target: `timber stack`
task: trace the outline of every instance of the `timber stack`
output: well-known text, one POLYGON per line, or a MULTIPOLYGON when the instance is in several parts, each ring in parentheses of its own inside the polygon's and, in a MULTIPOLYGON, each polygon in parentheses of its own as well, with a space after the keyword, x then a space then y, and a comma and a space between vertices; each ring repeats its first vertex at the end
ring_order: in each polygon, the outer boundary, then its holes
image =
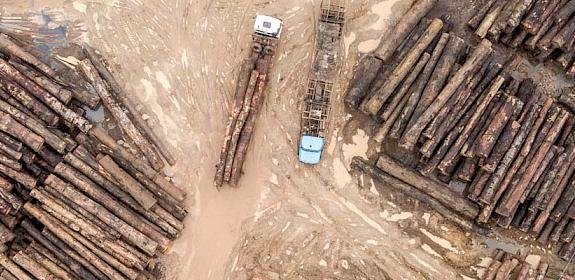
POLYGON ((164 160, 171 165, 175 164, 175 159, 165 144, 161 142, 135 108, 100 56, 89 46, 84 47, 86 58, 75 67, 75 83, 66 82, 56 71, 12 41, 8 36, 0 33, 0 171, 0 279, 156 279, 150 273, 155 261, 181 233, 187 212, 184 206, 186 193, 163 175, 164 160), (92 123, 84 117, 86 109, 96 109, 101 103, 121 130, 124 138, 116 140, 96 124, 92 123), (76 86, 84 79, 88 86, 76 86), (122 139, 125 145, 118 144, 122 139))
POLYGON ((424 17, 431 1, 422 0, 415 3, 398 25, 409 23, 412 28, 403 34, 392 55, 378 58, 377 53, 393 43, 385 40, 374 55, 368 55, 360 60, 346 96, 346 106, 371 117, 376 125, 372 139, 382 144, 382 153, 374 165, 356 158, 353 165, 381 181, 389 183, 395 188, 417 198, 464 228, 482 232, 491 221, 504 228, 513 227, 534 235, 541 244, 555 243, 562 247, 560 255, 567 260, 575 253, 575 148, 575 118, 571 110, 538 89, 532 79, 517 79, 512 76, 523 60, 515 54, 500 61, 489 40, 484 39, 475 47, 468 46, 464 40, 448 30, 449 25, 438 19, 429 20, 424 17))
POLYGON ((551 278, 550 273, 548 271, 549 263, 540 256, 534 255, 528 255, 525 253, 520 251, 514 254, 505 251, 500 249, 498 249, 493 252, 492 256, 488 258, 488 262, 483 267, 483 273, 481 279, 483 280, 506 279, 515 280, 542 279, 567 279, 560 276, 559 278, 551 278))
POLYGON ((495 42, 500 42, 512 48, 525 50, 541 61, 553 61, 565 71, 570 78, 575 77, 575 2, 568 0, 487 0, 468 22, 469 27, 474 30, 475 34, 482 39, 487 38, 495 42))

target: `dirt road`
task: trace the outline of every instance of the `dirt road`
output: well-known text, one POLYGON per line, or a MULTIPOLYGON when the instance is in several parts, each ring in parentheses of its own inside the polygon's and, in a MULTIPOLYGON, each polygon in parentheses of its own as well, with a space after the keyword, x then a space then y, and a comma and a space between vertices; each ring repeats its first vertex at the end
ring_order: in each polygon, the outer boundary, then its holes
MULTIPOLYGON (((301 100, 312 48, 319 1, 205 0, 75 0, 4 0, 2 23, 23 24, 43 13, 51 19, 45 25, 65 25, 69 41, 87 41, 110 57, 126 89, 151 117, 156 129, 175 149, 180 162, 167 173, 190 192, 188 204, 191 211, 183 234, 166 257, 167 279, 459 279, 476 272, 466 269, 479 261, 473 250, 479 249, 470 236, 445 223, 416 202, 388 194, 379 194, 387 189, 374 186, 368 178, 355 178, 347 173, 352 156, 365 156, 369 148, 366 132, 350 119, 343 107, 342 96, 359 51, 368 52, 377 46, 381 37, 405 10, 411 1, 394 0, 380 1, 355 0, 350 3, 348 25, 344 40, 345 58, 331 119, 332 134, 322 164, 313 168, 297 163, 297 146, 301 100), (284 19, 285 29, 271 76, 266 99, 244 168, 245 173, 238 189, 223 188, 219 193, 213 188, 212 181, 239 64, 249 46, 252 18, 257 13, 273 15, 284 19)), ((74 61, 61 56, 63 61, 74 61)))

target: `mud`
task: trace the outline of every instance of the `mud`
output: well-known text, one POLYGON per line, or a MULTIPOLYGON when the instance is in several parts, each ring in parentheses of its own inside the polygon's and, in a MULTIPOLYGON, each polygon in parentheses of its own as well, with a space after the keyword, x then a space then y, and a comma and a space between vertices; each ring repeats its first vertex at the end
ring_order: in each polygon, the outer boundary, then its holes
MULTIPOLYGON (((64 43, 87 41, 109 58, 120 81, 160 135, 172 146, 179 163, 165 172, 189 192, 187 204, 191 211, 184 232, 163 260, 167 279, 467 279, 482 272, 477 265, 494 247, 505 247, 507 243, 487 242, 471 233, 462 232, 426 207, 360 175, 347 173, 352 156, 366 156, 378 150, 368 139, 371 128, 345 112, 342 99, 352 69, 361 53, 373 50, 407 8, 411 1, 401 0, 372 1, 356 0, 350 2, 347 29, 344 35, 344 63, 333 100, 328 146, 321 165, 311 167, 297 162, 297 143, 299 135, 299 116, 320 1, 298 0, 289 1, 251 0, 88 0, 3 0, 0 27, 22 34, 39 34, 38 25, 50 30, 65 27, 64 43), (252 17, 258 13, 280 17, 284 20, 285 28, 271 75, 264 107, 259 118, 238 189, 225 188, 217 192, 212 182, 239 65, 249 46, 252 17)), ((72 67, 75 61, 63 53, 56 59, 72 67)), ((51 34, 40 38, 55 39, 51 34)), ((101 119, 101 112, 93 116, 101 119)))

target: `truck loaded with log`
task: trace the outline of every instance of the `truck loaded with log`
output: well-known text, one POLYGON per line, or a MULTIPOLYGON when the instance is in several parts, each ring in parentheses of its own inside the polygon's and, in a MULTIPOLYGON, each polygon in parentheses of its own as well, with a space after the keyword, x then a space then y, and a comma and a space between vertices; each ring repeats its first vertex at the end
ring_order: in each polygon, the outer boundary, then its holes
POLYGON ((237 186, 242 172, 242 168, 257 118, 265 97, 265 90, 268 79, 268 75, 272 62, 283 28, 283 22, 279 19, 270 16, 258 15, 255 20, 254 33, 252 37, 252 48, 249 56, 243 63, 240 70, 233 105, 226 128, 224 140, 221 150, 220 158, 217 164, 214 182, 215 187, 219 189, 225 182, 233 186, 237 186))
POLYGON ((298 157, 300 162, 307 164, 319 164, 324 146, 328 119, 331 106, 331 97, 338 72, 339 53, 341 42, 341 37, 344 25, 345 17, 345 4, 343 0, 323 0, 321 6, 321 14, 316 35, 316 44, 314 50, 314 56, 305 94, 304 106, 301 118, 301 135, 299 145, 298 157))

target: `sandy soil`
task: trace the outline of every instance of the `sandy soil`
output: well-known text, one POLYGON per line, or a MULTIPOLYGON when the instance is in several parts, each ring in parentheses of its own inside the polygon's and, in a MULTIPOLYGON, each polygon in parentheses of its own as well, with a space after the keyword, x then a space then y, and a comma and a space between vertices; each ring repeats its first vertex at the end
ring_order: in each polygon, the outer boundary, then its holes
POLYGON ((29 0, 2 0, 3 8, 0 24, 24 24, 43 14, 51 16, 52 24, 66 25, 69 41, 86 41, 102 51, 114 63, 113 67, 135 102, 139 102, 160 135, 174 147, 180 163, 165 171, 190 192, 188 203, 191 215, 186 221, 186 229, 165 258, 167 279, 457 279, 475 275, 481 254, 486 251, 472 234, 461 232, 416 202, 392 193, 386 187, 374 185, 370 178, 350 176, 348 169, 353 156, 367 156, 369 146, 367 132, 344 111, 342 97, 354 63, 361 52, 369 52, 377 46, 381 37, 405 10, 411 1, 403 0, 372 1, 356 0, 350 3, 348 24, 344 42, 344 64, 334 101, 327 152, 321 165, 311 167, 298 164, 296 150, 299 133, 299 111, 312 48, 319 0, 270 1, 266 0, 29 0), (257 12, 283 18, 286 27, 272 72, 265 102, 244 168, 245 173, 238 189, 223 188, 219 193, 213 188, 212 179, 239 65, 249 46, 252 18, 257 12))

